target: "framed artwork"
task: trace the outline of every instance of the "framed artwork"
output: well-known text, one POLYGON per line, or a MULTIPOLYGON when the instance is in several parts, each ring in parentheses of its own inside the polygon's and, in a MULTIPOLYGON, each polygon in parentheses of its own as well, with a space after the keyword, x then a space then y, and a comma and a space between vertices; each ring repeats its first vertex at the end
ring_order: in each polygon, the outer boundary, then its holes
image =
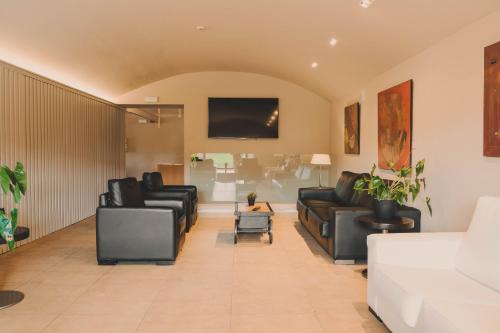
POLYGON ((360 154, 360 103, 356 103, 345 107, 344 123, 344 146, 345 154, 360 154))
POLYGON ((500 42, 498 42, 485 48, 484 55, 484 134, 483 155, 491 157, 500 157, 500 42))
POLYGON ((378 95, 378 166, 382 169, 390 169, 391 167, 397 170, 404 166, 411 166, 411 160, 412 122, 412 99, 413 81, 410 80, 381 92, 378 95))

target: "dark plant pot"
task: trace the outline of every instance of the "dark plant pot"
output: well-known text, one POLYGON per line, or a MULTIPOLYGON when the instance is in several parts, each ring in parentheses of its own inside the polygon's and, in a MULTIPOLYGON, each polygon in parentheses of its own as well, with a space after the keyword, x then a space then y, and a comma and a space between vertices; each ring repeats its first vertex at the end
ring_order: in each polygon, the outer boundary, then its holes
POLYGON ((375 209, 376 215, 378 218, 385 219, 389 219, 394 218, 397 208, 397 202, 393 200, 379 200, 381 201, 376 201, 375 209))
POLYGON ((253 199, 247 199, 248 201, 248 205, 250 206, 254 206, 255 204, 255 199, 251 200, 253 199))

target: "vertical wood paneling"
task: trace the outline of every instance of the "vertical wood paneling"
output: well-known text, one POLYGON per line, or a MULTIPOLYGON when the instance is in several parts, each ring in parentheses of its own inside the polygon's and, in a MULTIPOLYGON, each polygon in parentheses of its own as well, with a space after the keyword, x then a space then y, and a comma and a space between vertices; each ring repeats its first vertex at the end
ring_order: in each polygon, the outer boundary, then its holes
MULTIPOLYGON (((12 166, 19 160, 25 165, 28 174, 29 190, 20 207, 21 211, 19 224, 30 227, 31 237, 24 244, 70 225, 94 214, 99 194, 105 191, 107 179, 121 177, 125 175, 124 128, 124 112, 112 104, 1 62, 0 63, 0 163, 12 166)), ((9 201, 1 195, 0 206, 10 209, 9 201)), ((5 247, 0 247, 0 253, 6 251, 5 247)))

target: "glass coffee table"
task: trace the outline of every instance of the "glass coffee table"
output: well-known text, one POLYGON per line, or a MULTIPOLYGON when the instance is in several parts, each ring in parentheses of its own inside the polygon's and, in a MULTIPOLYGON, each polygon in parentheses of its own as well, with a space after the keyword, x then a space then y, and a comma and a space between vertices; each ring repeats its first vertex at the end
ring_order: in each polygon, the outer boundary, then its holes
POLYGON ((269 243, 272 244, 273 240, 272 220, 272 216, 274 216, 274 212, 268 202, 256 202, 254 206, 249 206, 247 202, 235 202, 235 209, 234 216, 235 214, 234 240, 234 244, 237 244, 238 240, 238 234, 243 233, 268 233, 269 237, 269 243))

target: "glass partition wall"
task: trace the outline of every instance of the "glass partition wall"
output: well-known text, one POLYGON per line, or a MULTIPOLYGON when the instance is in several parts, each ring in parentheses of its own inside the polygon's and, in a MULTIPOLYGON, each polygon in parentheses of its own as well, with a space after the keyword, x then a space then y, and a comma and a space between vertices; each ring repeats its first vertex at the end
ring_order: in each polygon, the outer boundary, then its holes
MULTIPOLYGON (((312 154, 265 154, 243 153, 198 153, 193 155, 190 167, 190 182, 198 187, 200 203, 224 203, 238 201, 245 201, 248 193, 257 192, 257 200, 267 201, 275 203, 296 203, 298 187, 318 187, 320 170, 319 165, 311 165, 312 154)), ((323 166, 321 170, 321 182, 325 187, 328 183, 329 167, 323 166)))

